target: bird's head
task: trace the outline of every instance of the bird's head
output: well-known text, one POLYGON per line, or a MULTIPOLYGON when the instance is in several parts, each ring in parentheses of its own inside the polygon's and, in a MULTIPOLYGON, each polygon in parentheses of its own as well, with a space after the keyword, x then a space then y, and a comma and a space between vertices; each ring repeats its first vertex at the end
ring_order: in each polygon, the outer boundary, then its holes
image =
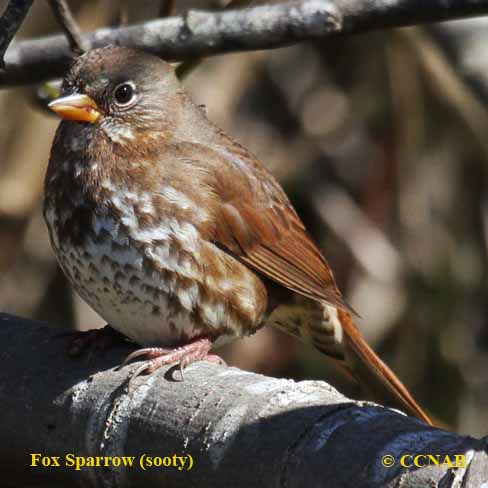
POLYGON ((63 119, 79 123, 92 124, 94 130, 103 130, 108 138, 117 143, 128 143, 140 133, 163 132, 167 128, 175 125, 178 114, 178 97, 181 89, 172 67, 167 63, 155 56, 128 48, 111 46, 90 51, 76 60, 63 82, 61 96, 49 104, 49 108, 55 112, 63 119))

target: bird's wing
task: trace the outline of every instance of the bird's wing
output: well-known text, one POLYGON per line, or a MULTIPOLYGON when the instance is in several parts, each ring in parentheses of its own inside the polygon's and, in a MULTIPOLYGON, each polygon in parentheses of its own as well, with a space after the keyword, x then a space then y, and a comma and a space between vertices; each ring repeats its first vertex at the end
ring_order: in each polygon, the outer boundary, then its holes
POLYGON ((219 244, 225 247, 242 261, 272 280, 293 291, 313 299, 350 310, 341 297, 330 268, 322 255, 307 233, 302 223, 289 206, 276 202, 267 207, 255 206, 251 203, 240 200, 222 202, 216 233, 216 237, 219 244))
MULTIPOLYGON (((252 268, 289 289, 312 299, 338 307, 338 318, 345 337, 344 344, 351 371, 356 378, 364 381, 372 391, 388 403, 400 407, 430 424, 430 419, 417 404, 398 378, 367 344, 354 324, 349 313, 351 309, 343 300, 335 282, 332 272, 325 259, 307 233, 303 224, 292 207, 282 189, 269 173, 252 159, 244 161, 246 170, 239 176, 239 169, 231 175, 225 176, 225 171, 220 172, 222 186, 217 185, 216 189, 220 194, 215 233, 215 241, 252 268), (239 177, 247 179, 245 184, 239 185, 239 177)), ((248 155, 240 153, 241 160, 248 155)))
POLYGON ((304 296, 350 311, 352 310, 343 300, 335 282, 331 269, 319 250, 310 237, 283 190, 270 173, 240 146, 235 146, 238 155, 230 153, 227 166, 220 165, 218 173, 218 183, 215 188, 218 195, 218 202, 216 225, 214 232, 214 241, 252 268, 285 287, 304 296))

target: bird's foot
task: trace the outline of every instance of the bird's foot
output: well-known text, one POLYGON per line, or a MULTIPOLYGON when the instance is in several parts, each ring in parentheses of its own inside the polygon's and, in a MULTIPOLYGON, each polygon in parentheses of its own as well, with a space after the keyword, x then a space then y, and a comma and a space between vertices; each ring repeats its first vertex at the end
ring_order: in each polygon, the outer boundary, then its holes
POLYGON ((89 349, 90 355, 97 352, 105 351, 116 344, 126 340, 125 336, 117 331, 107 324, 106 326, 100 329, 93 329, 85 331, 76 331, 67 335, 71 336, 68 346, 68 354, 74 357, 79 356, 89 349))
POLYGON ((174 349, 164 348, 145 348, 137 350, 130 354, 121 365, 122 367, 137 357, 144 356, 147 360, 136 369, 129 380, 129 392, 132 388, 133 382, 137 377, 143 373, 151 374, 162 366, 174 363, 179 362, 180 373, 183 380, 183 370, 193 362, 203 360, 225 366, 225 363, 219 356, 209 353, 213 343, 207 338, 201 338, 182 346, 174 349))

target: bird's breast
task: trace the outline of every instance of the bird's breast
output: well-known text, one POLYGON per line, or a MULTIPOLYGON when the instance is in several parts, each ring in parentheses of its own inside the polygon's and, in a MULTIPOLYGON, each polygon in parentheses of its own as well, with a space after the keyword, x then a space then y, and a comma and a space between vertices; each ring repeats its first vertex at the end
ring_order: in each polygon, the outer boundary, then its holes
POLYGON ((113 182, 100 180, 100 188, 104 191, 103 198, 91 199, 75 193, 61 197, 48 192, 45 201, 45 218, 50 232, 52 244, 61 267, 79 294, 106 320, 115 328, 142 345, 156 345, 175 346, 202 335, 214 338, 224 336, 238 336, 250 333, 260 326, 266 305, 266 291, 260 280, 247 268, 204 238, 199 229, 199 223, 206 218, 204 210, 193 205, 190 198, 170 186, 162 186, 156 193, 117 186, 113 182), (192 214, 192 221, 181 217, 192 214))

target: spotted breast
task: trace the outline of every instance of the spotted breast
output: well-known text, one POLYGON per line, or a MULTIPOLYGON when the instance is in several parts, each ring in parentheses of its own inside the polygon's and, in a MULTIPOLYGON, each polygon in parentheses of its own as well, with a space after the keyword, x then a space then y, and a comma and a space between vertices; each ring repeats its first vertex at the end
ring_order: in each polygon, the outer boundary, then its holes
MULTIPOLYGON (((129 181, 117 177, 113 170, 114 151, 100 151, 106 140, 92 140, 102 134, 94 134, 84 125, 72 123, 60 126, 56 135, 67 157, 63 162, 52 154, 46 178, 44 213, 54 250, 60 265, 78 293, 115 329, 142 345, 176 346, 202 335, 224 342, 232 338, 252 333, 261 325, 266 306, 266 289, 253 272, 201 236, 209 217, 204 210, 164 178, 153 179, 151 185, 133 178, 129 181), (95 143, 98 149, 95 155, 89 149, 95 143), (82 151, 79 141, 86 142, 82 151)), ((139 158, 129 160, 130 169, 137 175, 137 169, 147 164, 139 158)))

